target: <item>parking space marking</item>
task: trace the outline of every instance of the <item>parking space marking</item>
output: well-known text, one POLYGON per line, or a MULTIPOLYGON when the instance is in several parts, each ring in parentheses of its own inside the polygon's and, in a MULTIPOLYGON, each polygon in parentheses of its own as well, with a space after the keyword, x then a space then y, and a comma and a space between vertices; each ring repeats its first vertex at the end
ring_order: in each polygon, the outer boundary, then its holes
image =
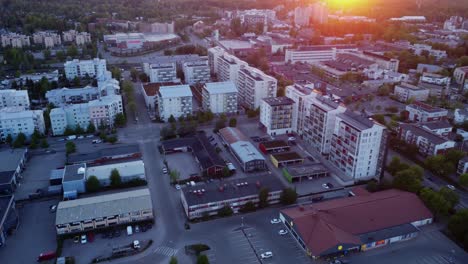
POLYGON ((174 249, 169 247, 161 246, 154 250, 154 253, 161 254, 159 255, 171 256, 169 257, 176 255, 178 251, 178 249, 174 249))

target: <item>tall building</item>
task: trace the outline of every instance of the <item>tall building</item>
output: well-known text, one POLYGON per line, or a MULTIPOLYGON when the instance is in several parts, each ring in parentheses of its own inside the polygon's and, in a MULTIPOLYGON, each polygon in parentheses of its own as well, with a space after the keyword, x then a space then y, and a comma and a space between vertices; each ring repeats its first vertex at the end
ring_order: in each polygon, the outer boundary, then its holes
POLYGON ((10 135, 15 139, 19 133, 23 133, 26 137, 30 137, 34 132, 36 130, 41 133, 45 133, 45 124, 42 110, 26 110, 22 107, 8 107, 0 109, 0 139, 4 140, 10 135))
POLYGON ((0 110, 1 108, 10 107, 20 107, 24 109, 25 110, 29 109, 30 105, 29 97, 28 94, 27 90, 19 90, 8 89, 4 90, 0 90, 0 110))
POLYGON ((235 85, 232 81, 227 81, 225 82, 207 83, 203 86, 202 95, 202 104, 204 110, 210 110, 213 114, 226 113, 236 113, 238 109, 237 104, 237 89, 235 85))
POLYGON ((311 12, 311 10, 310 6, 299 6, 294 9, 294 22, 296 26, 308 26, 309 24, 311 12))
POLYGON ((329 158, 333 165, 340 169, 348 176, 356 181, 380 177, 383 169, 383 165, 386 149, 386 128, 382 125, 377 123, 370 119, 354 114, 350 110, 336 115, 334 131, 331 140, 330 154, 329 158))
POLYGON ((158 112, 160 119, 166 121, 172 116, 176 119, 181 116, 186 116, 192 113, 192 104, 193 96, 189 86, 187 85, 177 85, 175 86, 161 86, 159 90, 157 99, 158 101, 158 112))
POLYGON ((294 101, 287 97, 271 97, 269 98, 264 98, 261 103, 260 110, 260 123, 265 127, 268 134, 273 136, 285 134, 293 132, 292 127, 292 121, 293 107, 294 101))
POLYGON ((188 84, 192 85, 198 83, 205 83, 210 81, 210 71, 207 59, 202 61, 192 62, 187 62, 183 63, 182 68, 184 73, 185 83, 188 84))
POLYGON ((28 46, 30 46, 30 38, 29 36, 15 33, 5 33, 7 34, 2 34, 0 37, 2 45, 2 47, 7 47, 20 48, 28 46))
POLYGON ((177 70, 175 61, 170 63, 144 63, 143 65, 145 73, 148 75, 151 83, 162 83, 173 82, 177 83, 181 81, 177 77, 177 70))
POLYGON ((92 60, 81 60, 75 59, 71 61, 67 61, 64 65, 65 74, 68 79, 72 79, 76 77, 80 77, 82 78, 87 76, 92 77, 99 77, 107 73, 106 63, 107 62, 103 59, 96 58, 92 60))
POLYGON ((292 130, 299 135, 303 135, 304 127, 304 122, 306 115, 306 102, 307 98, 316 96, 316 92, 314 92, 312 88, 306 85, 294 84, 286 87, 285 95, 294 101, 293 107, 292 118, 292 130))
POLYGON ((328 19, 328 8, 326 3, 322 2, 314 2, 316 3, 310 5, 310 16, 312 20, 313 23, 322 24, 327 23, 328 19))
POLYGON ((263 98, 272 97, 276 97, 277 89, 277 80, 271 76, 267 75, 258 69, 247 66, 239 70, 238 75, 237 81, 238 95, 239 104, 244 107, 248 109, 255 109, 259 107, 263 98))
POLYGON ((87 32, 79 32, 75 30, 70 30, 62 33, 63 41, 66 42, 76 42, 74 43, 78 46, 84 45, 88 43, 91 43, 91 34, 87 32))
POLYGON ((58 45, 61 45, 61 38, 59 34, 53 32, 47 31, 38 31, 40 32, 35 32, 33 35, 33 40, 35 44, 39 44, 44 46, 46 48, 51 48, 58 45))
POLYGON ((238 74, 241 68, 244 67, 248 66, 248 64, 234 56, 227 53, 225 53, 225 54, 217 58, 217 75, 218 81, 231 81, 236 82, 238 78, 238 74))
POLYGON ((227 52, 222 48, 218 46, 216 46, 208 49, 208 59, 211 73, 214 77, 218 72, 218 58, 227 52))

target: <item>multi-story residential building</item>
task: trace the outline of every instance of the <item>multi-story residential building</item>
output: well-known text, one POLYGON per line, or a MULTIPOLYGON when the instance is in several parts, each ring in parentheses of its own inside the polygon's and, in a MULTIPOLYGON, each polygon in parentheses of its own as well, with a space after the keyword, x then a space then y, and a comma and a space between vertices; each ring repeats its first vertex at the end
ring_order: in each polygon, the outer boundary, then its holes
MULTIPOLYGON (((398 72, 399 64, 399 60, 375 53, 366 51, 361 52, 363 53, 358 53, 359 55, 357 56, 363 56, 367 59, 371 60, 378 64, 382 69, 393 72, 398 72)), ((355 54, 357 53, 352 53, 355 54)))
POLYGON ((424 123, 420 123, 421 127, 432 132, 433 133, 447 138, 452 131, 453 127, 448 120, 441 120, 443 121, 428 122, 424 123))
POLYGON ((407 102, 408 100, 425 101, 428 99, 429 95, 429 89, 427 89, 412 85, 408 83, 404 82, 400 84, 395 86, 394 93, 398 100, 402 102, 407 102))
POLYGON ((160 119, 167 122, 172 115, 175 119, 181 116, 186 116, 192 113, 192 102, 193 96, 189 86, 187 85, 178 85, 174 86, 161 86, 158 93, 158 113, 160 119))
POLYGON ((26 110, 22 107, 8 107, 0 109, 0 138, 3 142, 10 134, 14 140, 19 133, 23 133, 26 137, 30 137, 34 132, 36 130, 42 134, 45 132, 45 124, 42 110, 26 110))
POLYGON ((249 67, 243 67, 238 73, 237 83, 236 83, 238 90, 238 103, 242 106, 248 109, 255 109, 259 107, 263 98, 272 97, 276 97, 277 89, 277 80, 270 76, 255 68, 249 67))
POLYGON ((0 36, 2 44, 2 47, 7 47, 20 48, 28 46, 30 46, 30 37, 25 35, 14 33, 5 33, 7 34, 3 34, 0 36))
POLYGON ((285 134, 293 132, 292 127, 293 120, 292 118, 294 101, 287 97, 272 97, 268 98, 264 98, 260 106, 260 123, 265 127, 268 134, 273 136, 285 134))
POLYGON ((113 127, 116 115, 120 113, 123 113, 122 98, 120 95, 108 95, 99 99, 88 102, 90 121, 97 127, 102 126, 106 126, 113 127))
POLYGON ((218 73, 218 58, 227 52, 222 48, 218 46, 214 46, 216 47, 209 48, 208 51, 208 60, 211 74, 214 76, 218 73))
POLYGON ((427 52, 429 55, 434 57, 438 60, 443 59, 447 57, 447 54, 445 50, 438 50, 432 49, 432 46, 425 44, 413 44, 415 45, 411 45, 410 48, 416 55, 420 56, 424 53, 422 52, 427 52))
POLYGON ((143 63, 144 71, 149 77, 151 83, 165 83, 169 82, 178 83, 181 81, 177 77, 177 71, 176 64, 177 63, 174 62, 170 63, 143 63))
POLYGON ((461 90, 466 91, 464 90, 468 90, 468 66, 463 66, 465 67, 459 67, 454 70, 454 74, 453 75, 456 82, 458 84, 461 86, 461 90))
POLYGON ((222 113, 236 113, 238 109, 237 104, 237 89, 235 85, 232 81, 228 81, 224 82, 207 83, 203 86, 202 95, 202 105, 204 110, 209 110, 213 113, 217 114, 222 113))
POLYGON ((239 72, 242 67, 247 67, 248 65, 247 63, 241 60, 234 56, 227 53, 224 53, 224 54, 218 57, 217 60, 217 72, 216 70, 218 81, 231 81, 236 82, 238 77, 239 72))
POLYGON ((358 49, 356 45, 317 45, 313 46, 305 46, 299 47, 295 49, 286 49, 285 56, 285 62, 289 62, 293 64, 297 62, 311 63, 325 61, 335 60, 337 56, 337 53, 349 52, 351 51, 357 53, 358 49))
POLYGON ((299 6, 294 9, 294 24, 297 26, 308 26, 310 22, 310 17, 311 13, 310 6, 299 6))
POLYGON ((33 35, 33 40, 35 44, 39 44, 44 46, 46 48, 51 48, 58 45, 61 45, 61 39, 59 34, 53 32, 47 31, 38 31, 40 32, 35 32, 33 35))
POLYGON ((408 119, 409 121, 418 122, 425 122, 438 121, 442 120, 446 118, 448 114, 448 110, 442 108, 430 106, 430 105, 419 102, 414 103, 406 106, 406 111, 408 111, 408 119))
POLYGON ((422 155, 426 156, 430 156, 442 154, 446 152, 446 151, 455 147, 455 142, 433 132, 429 129, 419 124, 405 124, 401 123, 399 127, 399 137, 403 140, 409 144, 413 144, 417 145, 419 151, 422 155))
POLYGON ((64 43, 65 42, 76 42, 74 43, 78 46, 84 45, 88 43, 91 43, 91 34, 87 32, 79 32, 75 30, 70 30, 62 33, 64 43))
POLYGON ((455 124, 461 124, 468 120, 468 109, 455 109, 454 114, 454 120, 453 120, 455 124))
POLYGON ((420 78, 420 82, 428 83, 430 84, 434 84, 442 86, 448 86, 450 83, 450 77, 444 76, 439 74, 424 72, 420 78))
POLYGON ((285 95, 294 101, 293 107, 292 118, 292 130, 299 135, 303 135, 304 127, 304 122, 306 114, 306 102, 307 98, 316 96, 317 92, 313 91, 313 87, 307 86, 308 85, 292 84, 294 85, 287 86, 285 90, 285 95))
POLYGON ((330 153, 330 145, 332 140, 332 136, 335 130, 336 122, 336 116, 341 113, 345 113, 346 109, 343 105, 335 102, 330 99, 318 94, 314 91, 314 96, 307 98, 305 103, 304 120, 303 136, 307 143, 308 143, 320 153, 327 155, 330 153))
POLYGON ((461 159, 460 160, 457 167, 457 174, 463 174, 468 172, 468 157, 466 156, 461 159))
POLYGON ((354 114, 350 110, 336 115, 334 132, 331 139, 330 158, 331 163, 341 170, 355 181, 380 177, 383 170, 383 165, 386 149, 386 128, 382 125, 370 119, 354 114))
POLYGON ((87 77, 85 76, 94 77, 99 77, 106 74, 107 70, 106 65, 106 61, 103 59, 96 58, 92 60, 83 60, 73 59, 75 60, 65 62, 64 66, 65 74, 68 79, 72 79, 76 77, 87 77))
POLYGON ((191 62, 187 62, 183 63, 182 69, 184 73, 185 83, 190 85, 198 83, 205 83, 210 81, 210 72, 209 65, 207 60, 202 60, 204 61, 191 62))
POLYGON ((30 105, 29 97, 28 94, 27 90, 18 90, 8 89, 6 90, 0 90, 0 109, 6 107, 20 107, 24 109, 24 110, 29 109, 30 105))

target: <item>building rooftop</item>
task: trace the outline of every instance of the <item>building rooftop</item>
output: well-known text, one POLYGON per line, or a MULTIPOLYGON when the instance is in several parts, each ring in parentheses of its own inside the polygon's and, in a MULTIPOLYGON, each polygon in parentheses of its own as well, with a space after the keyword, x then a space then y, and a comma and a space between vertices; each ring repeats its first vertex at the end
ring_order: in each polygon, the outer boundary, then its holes
POLYGON ((63 180, 63 182, 73 181, 86 179, 85 178, 86 174, 86 163, 80 163, 82 164, 67 165, 65 168, 63 180))
POLYGON ((442 144, 450 140, 443 137, 439 135, 434 133, 428 129, 423 128, 420 124, 408 124, 402 123, 401 125, 400 123, 400 128, 405 131, 411 131, 412 134, 416 136, 425 138, 431 142, 432 143, 437 145, 442 144))
POLYGON ((295 104, 294 103, 294 101, 290 98, 284 96, 282 97, 274 97, 264 98, 263 101, 265 101, 268 105, 273 106, 291 105, 295 104))
POLYGON ((400 83, 402 84, 396 85, 402 88, 413 90, 427 90, 425 89, 420 87, 404 82, 400 83))
POLYGON ((367 51, 363 51, 363 53, 364 55, 378 59, 387 61, 391 61, 392 59, 392 58, 372 52, 367 51))
POLYGON ((9 150, 4 150, 0 151, 0 172, 5 171, 15 171, 18 167, 22 159, 24 158, 28 151, 27 149, 7 149, 9 150))
POLYGON ((188 206, 192 206, 201 204, 214 203, 247 196, 258 195, 261 188, 268 188, 270 192, 274 192, 283 190, 284 186, 276 177, 256 176, 247 177, 247 178, 217 181, 190 187, 183 188, 182 191, 187 202, 188 206))
POLYGON ((231 148, 236 154, 239 159, 241 159, 242 163, 245 163, 256 160, 266 160, 253 144, 248 141, 238 141, 230 144, 231 148))
POLYGON ((158 94, 161 86, 170 86, 177 85, 177 83, 167 82, 169 83, 150 83, 142 84, 142 86, 145 92, 146 96, 154 96, 158 94))
POLYGON ((435 73, 440 71, 444 69, 440 66, 439 65, 423 64, 422 65, 421 63, 417 65, 417 72, 421 73, 424 72, 431 72, 435 73))
POLYGON ((317 51, 330 50, 334 48, 339 49, 357 49, 357 46, 355 45, 338 44, 336 45, 323 45, 305 46, 301 46, 294 50, 295 51, 317 51))
POLYGON ((132 212, 146 210, 152 210, 153 208, 149 189, 145 188, 143 189, 96 196, 67 201, 63 201, 58 204, 56 215, 56 225, 77 222, 110 216, 132 213, 132 212))
POLYGON ((223 40, 219 41, 220 46, 227 50, 232 50, 249 49, 253 48, 253 44, 248 41, 236 40, 223 40))
POLYGON ((204 88, 209 94, 217 94, 232 93, 236 93, 238 92, 237 88, 233 82, 231 81, 228 81, 224 82, 217 82, 205 83, 204 88))
POLYGON ((447 110, 442 108, 436 107, 423 103, 420 102, 416 102, 412 104, 406 106, 407 110, 409 108, 415 109, 421 111, 429 112, 431 113, 448 112, 447 110))
POLYGON ((448 120, 444 119, 440 121, 430 122, 424 122, 419 124, 422 126, 427 127, 427 128, 432 130, 434 129, 438 129, 451 128, 453 127, 448 120))
POLYGON ((133 145, 121 145, 113 147, 106 148, 96 151, 88 153, 80 153, 70 154, 67 159, 67 163, 75 164, 78 163, 88 163, 93 162, 100 159, 103 161, 108 160, 114 157, 129 155, 140 153, 139 145, 135 144, 133 145))
POLYGON ((356 114, 349 110, 347 110, 343 113, 341 113, 336 116, 338 116, 344 120, 344 121, 358 130, 365 130, 373 127, 374 124, 376 124, 373 120, 360 115, 356 114))
POLYGON ((187 97, 192 97, 192 93, 189 85, 176 85, 172 86, 161 86, 159 91, 159 95, 163 98, 168 98, 187 97))
POLYGON ((4 196, 0 196, 0 227, 2 227, 4 222, 7 219, 8 215, 7 216, 8 208, 10 207, 14 200, 14 196, 12 195, 2 195, 4 196))
POLYGON ((286 153, 281 153, 271 154, 276 160, 280 162, 284 161, 297 160, 304 160, 304 158, 300 156, 297 152, 288 152, 286 153))
POLYGON ((264 146, 267 150, 270 149, 278 148, 282 148, 289 147, 289 145, 283 140, 271 140, 273 141, 268 141, 260 143, 260 145, 264 146))
POLYGON ((308 175, 316 173, 322 173, 329 172, 329 170, 321 163, 315 163, 311 164, 304 164, 289 166, 285 167, 291 176, 295 177, 299 177, 303 175, 308 175))
POLYGON ((86 169, 86 173, 87 177, 93 175, 100 179, 108 179, 110 176, 113 169, 117 169, 122 177, 134 176, 135 175, 139 176, 141 175, 145 175, 145 171, 144 164, 142 160, 137 160, 133 161, 112 164, 97 166, 89 167, 86 169))
POLYGON ((219 132, 221 136, 226 142, 227 144, 231 144, 236 142, 239 141, 248 141, 248 139, 238 128, 232 127, 226 127, 221 129, 220 128, 219 132))
POLYGON ((462 71, 466 73, 468 73, 468 66, 464 66, 462 67, 458 67, 457 69, 462 71))

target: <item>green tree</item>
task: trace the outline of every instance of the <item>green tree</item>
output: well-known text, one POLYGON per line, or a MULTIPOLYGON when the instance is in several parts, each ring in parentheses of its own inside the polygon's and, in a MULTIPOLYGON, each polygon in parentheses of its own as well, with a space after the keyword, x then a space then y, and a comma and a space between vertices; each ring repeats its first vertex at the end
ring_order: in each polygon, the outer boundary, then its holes
POLYGON ((47 138, 46 140, 45 138, 41 140, 41 148, 48 148, 49 147, 49 143, 47 142, 47 138))
POLYGON ((445 177, 455 172, 455 165, 447 161, 446 157, 442 155, 435 155, 437 156, 432 156, 427 158, 425 161, 426 168, 428 169, 435 174, 441 176, 445 177))
POLYGON ((465 152, 459 150, 453 149, 450 150, 446 152, 448 153, 445 154, 446 160, 454 165, 454 166, 459 164, 457 163, 465 156, 465 152))
POLYGON ((229 123, 229 127, 236 127, 237 123, 237 119, 233 117, 234 118, 230 118, 229 123))
POLYGON ((115 144, 118 140, 117 136, 113 135, 114 136, 107 137, 107 142, 112 143, 110 144, 115 144))
POLYGON ((76 134, 80 135, 85 133, 84 129, 78 124, 75 128, 75 134, 76 134))
POLYGON ((69 56, 73 58, 77 57, 78 55, 78 50, 76 46, 74 45, 72 45, 68 47, 67 52, 67 56, 69 56))
POLYGON ((119 187, 122 183, 121 175, 117 169, 113 169, 111 172, 110 177, 110 186, 114 188, 119 187))
POLYGON ((409 165, 401 162, 399 157, 398 156, 394 156, 391 161, 386 167, 389 173, 394 176, 398 172, 409 168, 409 165))
POLYGON ((256 210, 256 208, 255 204, 251 201, 248 202, 241 206, 241 209, 240 207, 239 211, 244 213, 248 212, 252 212, 256 210))
POLYGON ((209 260, 207 256, 205 255, 200 255, 197 258, 197 260, 196 264, 209 264, 209 260))
POLYGON ((130 69, 130 73, 132 81, 136 81, 138 77, 138 71, 133 67, 130 69))
POLYGON ((65 146, 66 148, 66 153, 67 155, 72 153, 76 152, 76 146, 74 142, 68 141, 65 146))
POLYGON ((398 189, 416 193, 422 188, 421 182, 422 178, 422 175, 421 168, 417 166, 414 166, 407 169, 397 172, 393 182, 393 186, 398 189))
POLYGON ((43 52, 43 55, 45 60, 49 60, 51 56, 51 53, 49 49, 45 49, 43 52))
POLYGON ((218 210, 218 214, 219 216, 224 217, 231 216, 233 214, 233 210, 232 209, 229 205, 225 205, 225 206, 218 210))
POLYGON ((77 76, 75 76, 72 81, 73 85, 77 87, 80 86, 81 82, 80 78, 77 76))
POLYGON ((282 204, 287 205, 293 204, 296 202, 297 198, 297 194, 295 190, 291 188, 284 188, 280 196, 280 200, 282 204))
POLYGON ((448 215, 450 207, 450 203, 446 200, 444 198, 441 194, 433 190, 428 188, 425 188, 420 191, 420 196, 423 201, 430 210, 437 216, 443 216, 448 215))
POLYGON ((11 135, 12 134, 8 134, 5 141, 7 141, 5 142, 11 146, 13 141, 13 139, 11 135))
POLYGON ((459 202, 460 198, 458 194, 452 190, 446 187, 442 187, 439 191, 440 195, 450 204, 450 208, 454 208, 459 202))
POLYGON ((175 123, 176 121, 175 117, 172 115, 170 115, 169 119, 168 117, 168 122, 171 123, 175 123))
POLYGON ((89 192, 95 192, 99 190, 100 188, 100 183, 97 177, 93 175, 92 175, 88 177, 86 181, 86 191, 89 192))
POLYGON ((176 257, 174 256, 172 256, 169 262, 169 264, 178 264, 178 261, 176 257))
POLYGON ((96 128, 93 122, 89 122, 86 132, 92 134, 96 132, 96 128))
POLYGON ((24 133, 20 132, 17 136, 14 142, 13 141, 13 146, 14 148, 18 148, 23 147, 26 141, 26 137, 24 133))
POLYGON ((180 172, 174 169, 172 170, 170 170, 169 174, 171 181, 171 182, 175 183, 173 182, 177 182, 180 177, 180 172))
POLYGON ((463 244, 465 248, 468 248, 468 209, 462 209, 457 211, 454 215, 450 217, 448 224, 448 229, 452 235, 456 238, 456 240, 463 244))
POLYGON ((269 189, 264 187, 265 188, 261 188, 259 192, 259 200, 258 207, 261 208, 267 207, 269 203, 268 201, 269 189))
POLYGON ((216 121, 215 125, 215 129, 212 131, 217 132, 221 129, 226 127, 225 122, 224 120, 220 119, 216 121))
POLYGON ((119 81, 121 80, 121 71, 120 69, 116 67, 112 67, 111 70, 112 78, 113 78, 119 81))
POLYGON ((459 184, 466 187, 467 185, 468 187, 468 173, 463 173, 465 174, 461 174, 459 177, 459 184))

